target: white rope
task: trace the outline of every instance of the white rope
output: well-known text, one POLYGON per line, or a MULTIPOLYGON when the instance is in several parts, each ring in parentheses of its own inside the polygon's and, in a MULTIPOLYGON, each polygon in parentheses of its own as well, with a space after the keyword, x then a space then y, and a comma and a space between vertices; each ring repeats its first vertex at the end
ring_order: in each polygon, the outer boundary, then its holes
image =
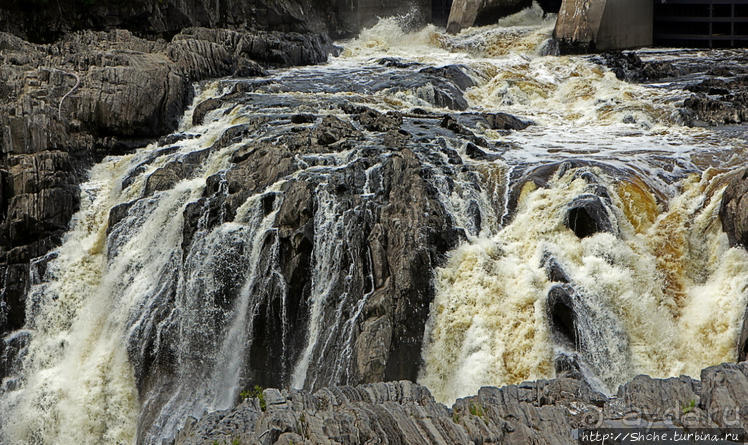
POLYGON ((61 108, 65 99, 71 94, 79 87, 80 83, 80 78, 77 74, 56 69, 53 68, 53 70, 75 77, 76 82, 72 89, 67 92, 60 100, 58 107, 58 119, 62 122, 61 113, 61 108))

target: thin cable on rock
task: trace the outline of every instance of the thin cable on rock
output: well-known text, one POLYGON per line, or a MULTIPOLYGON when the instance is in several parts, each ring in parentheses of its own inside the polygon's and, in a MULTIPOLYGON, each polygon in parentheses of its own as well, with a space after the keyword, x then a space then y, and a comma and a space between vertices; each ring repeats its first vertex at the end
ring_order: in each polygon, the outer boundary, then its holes
POLYGON ((76 73, 63 71, 64 70, 55 69, 53 68, 52 70, 56 71, 75 77, 76 81, 75 85, 61 98, 58 107, 58 118, 60 121, 62 120, 61 115, 61 108, 65 99, 71 94, 79 87, 80 83, 80 77, 76 73))

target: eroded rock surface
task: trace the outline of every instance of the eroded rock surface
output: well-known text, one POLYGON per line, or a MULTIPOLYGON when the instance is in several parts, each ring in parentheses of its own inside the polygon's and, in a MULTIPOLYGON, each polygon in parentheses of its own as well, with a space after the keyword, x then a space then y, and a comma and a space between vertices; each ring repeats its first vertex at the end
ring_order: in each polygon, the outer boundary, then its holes
POLYGON ((168 43, 162 40, 151 41, 135 37, 128 31, 96 32, 87 31, 68 35, 57 43, 46 45, 31 44, 10 34, 0 32, 0 205, 0 335, 20 328, 24 322, 25 293, 29 282, 29 261, 44 254, 58 243, 78 205, 79 199, 78 185, 92 164, 106 155, 125 153, 175 129, 192 94, 191 87, 193 81, 230 75, 261 75, 265 66, 278 66, 316 64, 325 61, 332 48, 321 35, 266 32, 239 32, 219 29, 191 28, 177 35, 168 43))
POLYGON ((676 57, 660 55, 654 57, 634 52, 608 52, 592 58, 596 62, 604 64, 614 71, 619 79, 642 83, 657 83, 670 88, 681 89, 687 92, 680 107, 681 118, 686 125, 697 126, 739 124, 748 121, 748 58, 744 50, 712 50, 706 57, 698 51, 680 51, 676 57))
POLYGON ((662 379, 639 376, 621 387, 615 397, 608 397, 593 390, 583 381, 567 378, 531 382, 499 388, 489 387, 481 388, 477 395, 459 400, 450 408, 436 402, 426 388, 407 381, 326 388, 312 394, 305 391, 265 389, 262 402, 257 398, 245 400, 234 409, 208 414, 199 421, 189 418, 173 443, 180 445, 210 444, 214 441, 272 444, 368 443, 447 444, 499 443, 520 444, 559 444, 576 442, 573 436, 574 429, 654 426, 664 428, 703 427, 744 428, 748 423, 748 362, 710 367, 701 372, 701 381, 685 377, 662 379))
POLYGON ((720 210, 720 217, 723 229, 728 236, 730 242, 732 246, 741 245, 748 249, 748 169, 742 169, 733 179, 728 186, 724 193, 720 210))

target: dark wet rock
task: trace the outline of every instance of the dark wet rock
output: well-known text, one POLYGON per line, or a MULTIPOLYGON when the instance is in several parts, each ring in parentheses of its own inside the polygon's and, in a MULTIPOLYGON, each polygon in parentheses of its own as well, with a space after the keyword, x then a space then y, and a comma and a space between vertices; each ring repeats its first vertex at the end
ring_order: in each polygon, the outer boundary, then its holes
POLYGON ((635 52, 608 52, 590 58, 594 61, 609 67, 619 79, 633 82, 644 83, 654 82, 665 83, 666 88, 681 89, 693 93, 683 101, 680 110, 681 118, 686 125, 695 126, 708 126, 743 123, 748 119, 748 55, 738 50, 711 50, 706 56, 699 52, 684 52, 669 60, 641 60, 646 54, 639 55, 635 52))
MULTIPOLYGON (((53 7, 43 2, 32 1, 27 2, 5 1, 0 8, 0 31, 6 31, 35 42, 52 42, 68 32, 86 29, 100 30, 125 29, 142 36, 167 39, 188 27, 230 28, 240 30, 273 30, 285 32, 308 32, 325 33, 335 38, 354 35, 364 25, 371 25, 360 20, 355 8, 341 7, 333 1, 287 0, 278 1, 260 0, 226 0, 217 7, 208 2, 200 1, 187 2, 176 0, 135 0, 122 3, 99 1, 94 4, 70 0, 58 0, 53 7)), ((375 10, 373 16, 384 15, 382 9, 375 10)))
POLYGON ((618 390, 617 395, 626 405, 635 406, 640 410, 643 417, 647 418, 656 417, 659 410, 661 413, 664 407, 671 410, 681 410, 676 414, 683 414, 684 407, 690 407, 693 402, 694 415, 700 415, 699 394, 702 388, 700 382, 689 377, 685 376, 663 379, 654 379, 645 375, 638 375, 630 382, 621 386, 618 390))
POLYGON ((738 339, 737 351, 738 361, 743 361, 748 359, 748 305, 747 305, 745 313, 743 316, 742 327, 739 334, 738 339))
POLYGON ((655 62, 647 63, 643 62, 637 53, 633 51, 609 51, 598 55, 590 57, 592 60, 606 66, 614 72, 619 80, 623 80, 631 82, 641 82, 660 79, 676 74, 672 65, 668 63, 659 63, 655 62))
POLYGON ((732 246, 737 246, 741 245, 748 249, 748 169, 744 169, 736 175, 729 184, 723 195, 720 210, 720 219, 722 223, 722 227, 728 237, 729 241, 732 246))
POLYGON ((492 161, 502 158, 499 154, 488 153, 484 151, 471 142, 466 144, 465 150, 465 154, 469 157, 474 160, 485 161, 492 161))
POLYGON ((536 0, 541 7, 545 13, 558 13, 561 6, 562 0, 536 0))
POLYGON ((357 139, 361 137, 360 133, 350 122, 342 120, 334 116, 329 115, 324 117, 319 125, 314 129, 313 136, 320 145, 330 145, 343 140, 357 139))
POLYGON ((553 282, 566 283, 570 283, 570 279, 567 273, 563 269, 561 265, 558 262, 549 252, 545 252, 541 261, 541 265, 546 271, 549 280, 553 282))
POLYGON ((192 125, 203 125, 205 117, 209 112, 219 108, 222 103, 221 99, 215 98, 210 98, 198 104, 193 111, 192 120, 192 125))
POLYGON ((239 78, 267 76, 268 72, 261 64, 244 56, 240 56, 236 62, 235 69, 233 73, 233 77, 239 78))
POLYGON ((461 90, 464 91, 469 88, 477 85, 473 78, 467 74, 468 68, 463 65, 449 65, 441 67, 429 67, 421 69, 419 72, 437 77, 448 79, 461 90))
POLYGON ((115 226, 118 223, 126 217, 130 208, 136 202, 134 201, 121 204, 115 206, 110 210, 107 229, 107 233, 111 232, 111 231, 115 226))
POLYGON ((734 124, 748 122, 748 75, 739 81, 735 81, 728 85, 717 87, 701 84, 700 86, 708 91, 696 93, 684 101, 684 107, 687 112, 684 116, 688 124, 693 126, 734 124))
POLYGON ((419 66, 419 63, 405 60, 393 57, 389 57, 385 58, 377 59, 376 63, 380 64, 380 65, 388 67, 405 69, 406 68, 410 68, 415 66, 419 66))
POLYGON ((704 369, 701 373, 701 388, 698 404, 699 408, 705 411, 710 420, 722 428, 748 425, 748 361, 737 363, 729 363, 704 369))
MULTIPOLYGON (((474 136, 468 127, 454 126, 463 135, 444 128, 433 118, 417 137, 410 132, 418 118, 395 113, 381 113, 361 105, 336 98, 309 99, 316 109, 330 111, 324 115, 294 112, 307 108, 307 102, 285 101, 287 97, 255 92, 222 96, 222 107, 251 106, 252 123, 229 128, 208 151, 237 144, 228 169, 207 178, 202 197, 187 205, 183 215, 182 252, 187 265, 208 232, 236 218, 240 207, 256 194, 263 215, 273 217, 271 234, 262 246, 260 256, 274 262, 261 270, 253 294, 251 342, 243 366, 246 385, 287 387, 308 338, 314 278, 320 261, 331 261, 330 275, 325 278, 330 297, 317 324, 335 340, 314 345, 304 386, 312 390, 333 384, 351 384, 417 378, 422 341, 430 304, 435 292, 429 271, 444 261, 446 253, 457 245, 462 235, 441 200, 434 178, 458 176, 463 165, 460 154, 451 148, 474 136), (322 258, 313 256, 325 242, 333 243, 335 251, 322 258)), ((157 333, 152 329, 143 329, 131 337, 129 350, 139 390, 149 400, 140 419, 143 435, 161 408, 158 396, 177 374, 173 354, 185 340, 178 331, 157 333)), ((147 177, 145 197, 195 174, 189 165, 202 163, 173 153, 170 160, 147 177)), ((230 308, 239 293, 236 277, 222 277, 220 288, 205 298, 207 307, 230 308)), ((148 326, 165 325, 174 303, 167 289, 149 316, 148 326)), ((477 205, 471 205, 466 213, 478 231, 482 217, 477 205)), ((240 265, 247 248, 235 246, 225 255, 240 265)), ((294 432, 280 428, 277 437, 294 432)))
POLYGON ((556 378, 567 378, 579 380, 584 380, 584 376, 581 367, 578 356, 575 354, 560 354, 554 358, 554 369, 556 378))
POLYGON ((725 364, 704 369, 701 382, 690 378, 654 379, 642 375, 621 387, 616 397, 605 397, 580 379, 562 378, 530 382, 498 388, 484 386, 476 395, 460 399, 450 408, 436 402, 426 388, 407 381, 327 388, 311 393, 295 390, 265 390, 266 410, 261 409, 259 399, 247 399, 233 409, 211 413, 198 420, 188 418, 175 441, 175 445, 207 444, 236 438, 251 443, 270 437, 265 443, 302 443, 326 443, 336 441, 352 444, 361 444, 370 442, 456 444, 493 443, 515 443, 558 444, 576 442, 572 435, 575 429, 605 426, 659 425, 679 428, 738 427, 746 424, 748 376, 748 362, 737 364, 725 364))
POLYGON ((316 121, 316 115, 308 113, 302 113, 298 114, 294 114, 291 118, 291 122, 295 124, 310 123, 312 123, 316 121))
POLYGON ((172 146, 182 141, 193 139, 198 136, 193 133, 175 133, 159 138, 158 143, 159 146, 172 146))
POLYGON ((28 263, 12 263, 10 264, 0 265, 0 278, 4 291, 0 296, 0 321, 2 324, 0 327, 4 332, 8 332, 21 329, 25 322, 25 308, 27 287, 29 284, 29 267, 28 263))
MULTIPOLYGON (((14 333, 4 338, 0 338, 0 375, 7 375, 11 369, 17 369, 20 364, 23 349, 26 348, 30 340, 31 335, 29 331, 17 331, 14 333)), ((4 383, 1 379, 0 383, 4 383)))
POLYGON ((403 122, 402 115, 399 113, 393 112, 384 114, 372 109, 368 109, 358 114, 357 119, 365 129, 372 131, 385 132, 399 129, 403 122))
POLYGON ((577 336, 578 315, 575 309, 580 305, 575 301, 578 297, 573 288, 568 285, 554 285, 549 291, 547 299, 548 317, 552 330, 559 335, 562 342, 572 345, 579 344, 577 336))
POLYGON ((505 113, 483 113, 483 117, 486 121, 491 129, 498 130, 524 130, 533 123, 531 122, 520 119, 512 115, 505 113))
POLYGON ((584 238, 602 232, 615 233, 616 231, 611 221, 606 207, 602 200, 598 196, 589 194, 590 195, 581 195, 573 200, 568 206, 564 218, 564 225, 574 232, 580 238, 584 238))

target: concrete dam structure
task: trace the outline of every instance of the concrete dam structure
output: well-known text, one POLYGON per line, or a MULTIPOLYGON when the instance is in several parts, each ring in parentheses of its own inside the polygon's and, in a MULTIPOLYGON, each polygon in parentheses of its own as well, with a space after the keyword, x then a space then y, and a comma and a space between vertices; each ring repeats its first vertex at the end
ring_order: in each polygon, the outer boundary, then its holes
POLYGON ((554 35, 568 51, 623 49, 654 45, 677 47, 748 47, 748 1, 743 0, 563 0, 554 35))
POLYGON ((560 9, 554 35, 565 47, 583 50, 601 50, 630 48, 653 45, 653 0, 564 0, 560 9))

